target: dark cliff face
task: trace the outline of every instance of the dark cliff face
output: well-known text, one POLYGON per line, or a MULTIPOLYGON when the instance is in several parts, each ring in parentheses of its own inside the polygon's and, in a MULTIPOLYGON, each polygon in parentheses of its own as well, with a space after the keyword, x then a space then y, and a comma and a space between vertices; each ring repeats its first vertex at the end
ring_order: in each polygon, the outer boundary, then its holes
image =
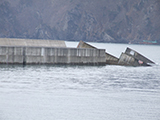
POLYGON ((0 37, 28 38, 43 39, 50 39, 73 40, 95 41, 98 42, 125 42, 127 43, 136 41, 147 40, 156 40, 160 43, 160 0, 44 0, 0 0, 0 37))

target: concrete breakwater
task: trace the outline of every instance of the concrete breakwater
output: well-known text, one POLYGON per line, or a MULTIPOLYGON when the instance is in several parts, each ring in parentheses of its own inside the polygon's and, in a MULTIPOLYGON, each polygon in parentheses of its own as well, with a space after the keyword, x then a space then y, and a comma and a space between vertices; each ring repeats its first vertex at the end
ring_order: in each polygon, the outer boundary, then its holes
POLYGON ((94 49, 87 49, 67 48, 63 48, 39 47, 26 47, 4 46, 0 46, 0 63, 3 64, 94 64, 92 65, 106 64, 105 54, 105 50, 101 49, 96 50, 94 49))
POLYGON ((118 58, 106 52, 105 53, 105 49, 99 49, 89 44, 82 41, 80 41, 77 47, 78 48, 67 48, 65 43, 64 41, 56 40, 44 40, 24 39, 18 39, 0 38, 0 64, 82 64, 82 65, 86 64, 93 65, 98 65, 102 64, 103 65, 107 64, 112 65, 135 66, 150 66, 150 63, 153 64, 155 63, 136 51, 129 48, 126 49, 125 53, 122 53, 120 57, 118 58))
POLYGON ((81 48, 67 48, 65 42, 66 41, 56 40, 44 40, 28 39, 4 38, 0 38, 0 64, 94 64, 92 65, 106 64, 105 54, 105 50, 103 49, 99 49, 81 48))

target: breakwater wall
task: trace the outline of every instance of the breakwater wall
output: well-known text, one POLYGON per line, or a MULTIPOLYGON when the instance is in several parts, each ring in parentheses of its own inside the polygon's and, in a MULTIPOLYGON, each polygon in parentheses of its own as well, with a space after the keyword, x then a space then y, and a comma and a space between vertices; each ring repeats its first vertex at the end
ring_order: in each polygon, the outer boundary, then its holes
POLYGON ((34 47, 64 47, 62 48, 66 47, 65 41, 59 40, 49 40, 33 39, 25 39, 9 38, 0 38, 0 46, 19 46, 34 47))
POLYGON ((14 46, 0 46, 0 63, 3 64, 90 64, 95 65, 106 64, 106 60, 105 51, 104 49, 93 49, 73 48, 47 47, 38 47, 14 46))

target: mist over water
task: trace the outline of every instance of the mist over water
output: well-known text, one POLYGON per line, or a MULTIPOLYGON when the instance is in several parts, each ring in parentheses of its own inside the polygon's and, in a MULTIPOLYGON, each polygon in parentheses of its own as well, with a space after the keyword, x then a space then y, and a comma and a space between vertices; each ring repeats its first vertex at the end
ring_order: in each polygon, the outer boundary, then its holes
MULTIPOLYGON (((70 66, 48 65, 29 65, 25 66, 17 65, 0 65, 0 120, 83 120, 118 120, 159 120, 160 116, 160 46, 150 46, 134 45, 130 45, 130 47, 146 56, 157 63, 157 64, 151 67, 135 67, 113 66, 109 65, 103 66, 70 66)), ((124 51, 127 45, 123 44, 105 44, 91 43, 98 47, 106 49, 112 53, 113 55, 117 55, 124 51)), ((71 47, 76 44, 66 43, 71 47)))

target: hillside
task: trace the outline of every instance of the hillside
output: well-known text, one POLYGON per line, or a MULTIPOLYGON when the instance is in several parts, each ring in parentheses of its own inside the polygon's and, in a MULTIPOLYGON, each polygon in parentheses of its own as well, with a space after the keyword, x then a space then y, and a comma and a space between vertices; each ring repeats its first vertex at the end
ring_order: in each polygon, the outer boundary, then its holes
POLYGON ((159 44, 160 42, 160 0, 44 0, 0 0, 0 37, 21 38, 47 39, 73 40, 77 41, 82 40, 87 41, 102 42, 133 43, 140 42, 143 40, 157 40, 159 44))

